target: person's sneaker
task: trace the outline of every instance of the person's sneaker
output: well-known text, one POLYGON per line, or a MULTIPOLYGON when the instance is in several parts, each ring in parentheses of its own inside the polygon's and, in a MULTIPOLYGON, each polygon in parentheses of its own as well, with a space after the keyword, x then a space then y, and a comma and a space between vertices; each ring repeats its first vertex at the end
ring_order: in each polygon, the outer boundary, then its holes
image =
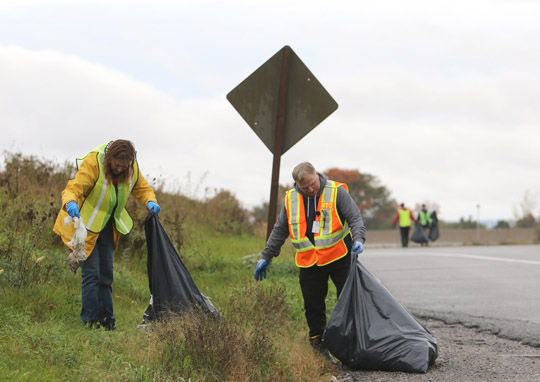
POLYGON ((322 335, 315 335, 317 336, 312 336, 309 338, 310 344, 315 352, 318 354, 322 355, 323 357, 329 361, 334 364, 338 364, 340 362, 335 358, 334 358, 324 343, 322 335))
POLYGON ((322 335, 316 335, 314 336, 310 336, 309 340, 310 344, 314 350, 320 351, 320 350, 322 346, 322 335))
POLYGON ((87 321, 89 322, 85 322, 82 324, 90 329, 100 329, 101 327, 101 323, 98 321, 87 321))
POLYGON ((100 322, 103 327, 106 331, 111 331, 115 330, 115 320, 113 319, 109 319, 105 318, 104 320, 100 322))

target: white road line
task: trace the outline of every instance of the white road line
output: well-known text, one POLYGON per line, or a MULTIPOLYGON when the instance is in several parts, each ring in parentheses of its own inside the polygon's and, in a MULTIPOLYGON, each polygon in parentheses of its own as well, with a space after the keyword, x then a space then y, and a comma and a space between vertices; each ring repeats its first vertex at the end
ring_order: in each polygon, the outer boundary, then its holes
POLYGON ((517 259, 497 257, 489 256, 485 256, 465 254, 448 254, 436 253, 435 256, 444 256, 455 257, 475 259, 482 260, 493 261, 504 262, 515 263, 535 265, 540 265, 540 261, 529 260, 517 259))
MULTIPOLYGON (((394 255, 396 256, 428 256, 432 257, 434 256, 443 257, 466 258, 480 260, 492 261, 503 262, 524 264, 535 265, 540 265, 540 261, 528 260, 507 258, 488 256, 472 255, 468 254, 452 253, 428 252, 416 253, 412 253, 402 253, 394 255)), ((381 255, 372 254, 373 257, 379 256, 381 255)))

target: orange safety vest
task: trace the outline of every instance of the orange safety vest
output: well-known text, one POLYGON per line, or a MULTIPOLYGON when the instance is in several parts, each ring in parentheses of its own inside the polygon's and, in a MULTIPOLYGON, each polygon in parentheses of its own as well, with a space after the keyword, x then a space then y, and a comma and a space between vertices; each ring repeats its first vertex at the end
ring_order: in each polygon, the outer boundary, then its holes
POLYGON ((337 192, 339 187, 344 187, 348 192, 348 188, 346 184, 328 180, 319 198, 317 209, 318 213, 315 218, 314 224, 319 226, 318 232, 314 232, 314 245, 306 235, 307 228, 303 196, 295 189, 287 191, 285 198, 285 203, 289 226, 289 231, 292 243, 296 250, 296 265, 299 267, 310 267, 316 264, 320 266, 326 265, 343 257, 347 254, 347 248, 343 240, 350 231, 347 223, 343 224, 337 212, 337 192))

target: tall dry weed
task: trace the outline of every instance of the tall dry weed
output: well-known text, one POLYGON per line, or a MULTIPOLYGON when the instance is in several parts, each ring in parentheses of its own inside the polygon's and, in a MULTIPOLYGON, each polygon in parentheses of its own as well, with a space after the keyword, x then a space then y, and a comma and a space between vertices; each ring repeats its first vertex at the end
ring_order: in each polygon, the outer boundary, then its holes
POLYGON ((227 304, 224 308, 223 315, 227 318, 248 327, 257 327, 262 328, 274 326, 278 322, 286 322, 290 313, 290 306, 287 300, 286 291, 282 284, 275 281, 271 281, 265 284, 252 282, 252 280, 246 280, 240 287, 232 290, 227 304))
POLYGON ((56 192, 64 187, 74 167, 67 165, 63 167, 55 165, 48 161, 39 159, 33 156, 26 157, 21 154, 5 154, 4 170, 0 174, 0 207, 2 211, 2 218, 0 222, 0 268, 5 270, 1 280, 17 287, 48 281, 59 264, 57 257, 53 255, 53 246, 59 243, 51 231, 61 203, 57 198, 56 192))
POLYGON ((159 344, 161 354, 159 367, 169 375, 196 380, 212 381, 273 381, 274 371, 273 366, 276 362, 276 352, 272 342, 263 331, 257 331, 247 330, 236 322, 211 316, 200 311, 193 310, 180 315, 171 315, 164 321, 155 325, 156 340, 159 344))
POLYGON ((265 288, 258 283, 246 283, 232 292, 230 297, 222 312, 222 318, 216 319, 199 311, 192 311, 179 315, 171 315, 165 320, 152 326, 154 341, 152 346, 159 354, 159 362, 154 369, 159 373, 175 377, 200 381, 246 381, 271 381, 275 382, 322 381, 328 373, 330 366, 318 355, 314 353, 306 339, 300 335, 291 336, 287 324, 290 320, 290 311, 284 288, 276 283, 269 283, 265 288))

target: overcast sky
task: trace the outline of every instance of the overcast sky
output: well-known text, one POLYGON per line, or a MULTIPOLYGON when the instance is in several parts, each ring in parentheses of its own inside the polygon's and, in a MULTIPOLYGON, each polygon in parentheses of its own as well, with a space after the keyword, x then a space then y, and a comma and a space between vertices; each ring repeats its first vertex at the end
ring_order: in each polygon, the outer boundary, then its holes
POLYGON ((272 154, 225 98, 229 92, 286 44, 290 46, 338 103, 339 108, 281 158, 280 184, 291 184, 291 169, 300 161, 310 161, 321 171, 334 167, 375 174, 396 200, 411 205, 431 201, 440 206, 439 217, 449 221, 476 215, 480 204, 480 219, 512 219, 526 192, 537 202, 540 198, 539 148, 540 127, 540 2, 520 0, 386 1, 225 1, 50 1, 0 0, 0 151, 21 152, 64 163, 109 140, 122 138, 134 141, 142 171, 152 181, 190 196, 211 194, 219 188, 230 190, 247 208, 269 200, 272 154))

